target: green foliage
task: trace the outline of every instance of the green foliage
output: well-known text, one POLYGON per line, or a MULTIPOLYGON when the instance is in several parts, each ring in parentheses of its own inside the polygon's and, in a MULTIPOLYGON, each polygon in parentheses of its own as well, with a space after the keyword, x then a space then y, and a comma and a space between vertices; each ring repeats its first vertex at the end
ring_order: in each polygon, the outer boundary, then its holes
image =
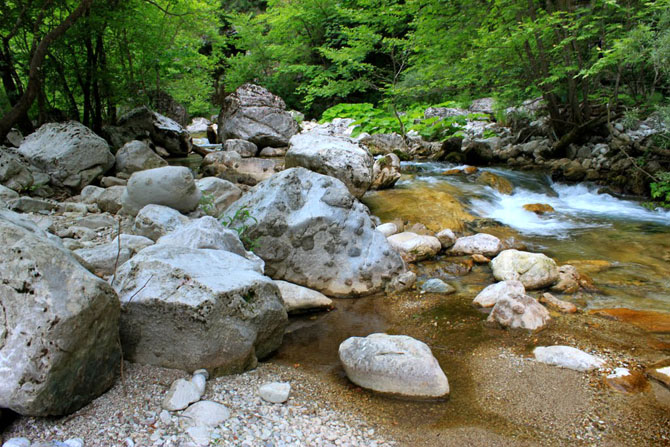
POLYGON ((215 212, 214 195, 210 193, 202 193, 201 197, 199 201, 198 206, 204 213, 210 216, 214 216, 215 212))
POLYGON ((670 205, 670 172, 664 172, 656 174, 657 181, 650 183, 651 194, 652 198, 657 199, 664 203, 666 205, 670 205))
POLYGON ((247 250, 252 251, 258 247, 258 238, 250 238, 249 231, 252 225, 248 222, 251 221, 255 224, 259 223, 254 216, 252 216, 247 206, 243 206, 236 211, 233 216, 221 218, 221 223, 226 227, 235 231, 247 250))

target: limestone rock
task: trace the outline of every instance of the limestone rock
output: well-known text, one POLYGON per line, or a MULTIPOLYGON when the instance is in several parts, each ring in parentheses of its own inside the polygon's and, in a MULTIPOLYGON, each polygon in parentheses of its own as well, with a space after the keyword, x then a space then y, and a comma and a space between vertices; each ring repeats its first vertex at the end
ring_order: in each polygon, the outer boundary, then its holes
POLYGON ((416 234, 411 232, 405 232, 396 234, 386 238, 391 247, 399 253, 405 261, 409 263, 429 258, 434 256, 441 250, 442 246, 440 242, 436 237, 416 234))
POLYGON ((409 290, 415 285, 416 281, 416 274, 411 271, 407 271, 394 277, 391 281, 386 287, 386 291, 390 293, 397 292, 401 292, 409 290))
POLYGON ((122 198, 126 190, 126 186, 113 186, 106 188, 102 188, 91 185, 87 185, 81 192, 81 198, 85 203, 96 204, 101 211, 115 214, 122 208, 122 198))
POLYGON ((512 249, 501 252, 490 264, 495 278, 500 281, 511 280, 519 280, 529 290, 538 289, 550 286, 556 282, 559 278, 558 269, 554 260, 542 254, 525 252, 512 249))
POLYGON ((339 348, 339 358, 349 379, 359 386, 380 392, 420 398, 434 398, 446 396, 449 392, 448 380, 428 346, 422 342, 407 336, 395 336, 377 333, 364 337, 352 337, 344 341, 339 348))
POLYGON ((379 134, 367 135, 359 141, 368 148, 372 155, 384 155, 396 152, 407 152, 407 147, 401 135, 394 133, 390 134, 379 134))
POLYGON ((154 241, 142 236, 131 235, 127 234, 120 234, 121 243, 119 249, 119 236, 115 237, 111 242, 91 248, 85 248, 74 250, 75 255, 82 260, 84 265, 95 274, 102 275, 110 275, 114 273, 115 266, 120 266, 137 253, 148 246, 153 245, 154 241))
POLYGON ((167 245, 156 245, 144 249, 119 268, 115 284, 123 309, 120 332, 125 354, 130 361, 190 371, 204 367, 215 375, 237 373, 256 366, 257 358, 265 357, 280 346, 287 318, 278 288, 271 280, 258 272, 258 266, 238 255, 223 250, 197 249, 167 245))
POLYGON ((79 190, 110 169, 114 164, 115 160, 106 141, 78 122, 71 121, 66 123, 48 123, 26 138, 17 151, 23 155, 34 165, 48 174, 51 182, 55 185, 68 187, 79 190))
POLYGON ((522 295, 526 292, 522 283, 515 280, 511 280, 507 281, 502 281, 488 286, 477 295, 473 301, 474 306, 487 308, 495 306, 498 300, 503 297, 522 295))
POLYGON ((533 352, 536 360, 540 362, 578 371, 590 371, 604 366, 604 361, 598 357, 592 355, 573 347, 557 345, 558 346, 539 347, 535 348, 533 352))
POLYGON ((437 237, 441 244, 443 249, 447 249, 453 246, 456 242, 457 238, 452 230, 448 229, 444 229, 436 234, 436 238, 437 237))
POLYGON ((202 194, 200 206, 207 214, 214 216, 220 216, 230 205, 241 197, 242 193, 241 189, 234 184, 226 180, 215 177, 206 177, 195 181, 202 194))
POLYGON ((310 311, 328 309, 332 308, 333 304, 332 300, 321 293, 301 286, 284 281, 278 280, 273 281, 278 287, 285 305, 286 310, 289 314, 310 311))
POLYGON ((576 268, 571 265, 563 265, 558 268, 558 282, 550 288, 554 291, 560 292, 568 294, 573 294, 578 292, 580 288, 580 280, 581 276, 576 268))
POLYGON ((193 175, 188 168, 180 166, 167 166, 133 173, 129 180, 125 192, 122 198, 123 210, 134 217, 145 206, 151 204, 167 206, 182 212, 190 212, 197 207, 202 194, 195 184, 193 175))
POLYGON ((162 236, 188 223, 189 219, 174 209, 169 207, 158 205, 148 205, 140 210, 135 219, 133 227, 133 232, 138 235, 146 237, 154 241, 158 240, 162 236))
POLYGON ((457 290, 454 287, 437 278, 433 278, 428 280, 422 284, 421 289, 424 292, 430 293, 449 294, 453 293, 457 290))
POLYGON ((503 248, 500 239, 494 236, 484 233, 479 233, 475 235, 458 238, 449 251, 452 254, 464 255, 481 254, 487 256, 496 256, 503 248))
POLYGON ((199 401, 201 399, 203 392, 191 381, 183 379, 177 379, 171 386, 162 403, 163 408, 169 411, 173 411, 182 410, 188 407, 192 403, 199 401))
POLYGON ((181 418, 184 426, 205 427, 213 428, 218 426, 230 417, 230 412, 224 405, 210 401, 200 401, 190 406, 187 410, 182 413, 181 418))
POLYGON ((386 237, 388 237, 398 233, 398 229, 396 224, 394 223, 390 222, 378 226, 377 225, 376 230, 380 232, 386 237))
MULTIPOLYGON (((0 145, 0 184, 16 191, 22 191, 26 190, 35 184, 35 175, 40 171, 35 167, 31 165, 27 158, 23 156, 14 149, 4 147, 0 145)), ((41 172, 42 181, 49 181, 49 176, 41 172)))
POLYGON ((258 147, 252 142, 239 139, 230 139, 225 141, 223 148, 224 151, 231 151, 236 152, 243 158, 255 157, 258 151, 258 147))
POLYGON ((496 323, 505 328, 535 330, 543 327, 551 320, 548 311, 532 297, 522 294, 502 296, 498 299, 491 312, 487 320, 490 323, 496 323))
POLYGON ((322 174, 331 176, 343 182, 354 197, 361 198, 370 187, 372 180, 373 159, 368 150, 356 142, 346 137, 328 136, 314 131, 297 135, 291 138, 285 161, 286 168, 297 167, 302 167, 322 174))
POLYGON ((114 382, 121 355, 118 343, 119 304, 115 293, 109 285, 83 268, 60 243, 32 223, 11 211, 0 210, 0 268, 3 272, 0 287, 0 381, 0 408, 9 408, 20 414, 39 416, 67 414, 80 408, 107 390, 114 382))
POLYGON ((346 297, 366 295, 382 290, 390 279, 406 270, 401 257, 391 249, 383 235, 375 230, 366 207, 354 199, 343 183, 336 179, 301 168, 295 168, 284 171, 261 183, 228 208, 224 217, 230 219, 241 209, 249 210, 249 217, 245 217, 234 225, 247 225, 247 237, 258 242, 255 251, 266 263, 266 273, 274 279, 281 279, 319 291, 329 296, 346 297))
POLYGON ((224 99, 223 106, 218 118, 218 125, 219 139, 223 141, 230 139, 240 139, 249 141, 262 148, 267 146, 278 147, 286 146, 290 138, 298 132, 298 125, 286 108, 284 101, 264 88, 256 85, 244 84, 224 99))
POLYGON ((546 305, 549 308, 562 313, 571 314, 577 312, 577 308, 574 304, 557 298, 549 293, 543 293, 539 299, 539 302, 546 305))
POLYGON ((237 152, 227 151, 209 153, 203 160, 201 169, 205 175, 222 178, 231 182, 253 186, 260 182, 269 178, 277 172, 281 171, 281 163, 277 160, 258 158, 242 158, 237 152))
POLYGON ((290 393, 291 387, 290 383, 282 382, 276 382, 272 383, 267 383, 263 385, 259 389, 259 394, 262 399, 268 402, 273 403, 283 403, 287 401, 290 393))
POLYGON ((388 154, 375 160, 372 172, 372 183, 369 189, 376 190, 392 188, 401 177, 400 167, 400 160, 398 156, 394 154, 388 154))
POLYGON ((167 162, 153 151, 146 143, 135 140, 125 144, 116 154, 116 171, 131 174, 135 172, 167 166, 167 162))

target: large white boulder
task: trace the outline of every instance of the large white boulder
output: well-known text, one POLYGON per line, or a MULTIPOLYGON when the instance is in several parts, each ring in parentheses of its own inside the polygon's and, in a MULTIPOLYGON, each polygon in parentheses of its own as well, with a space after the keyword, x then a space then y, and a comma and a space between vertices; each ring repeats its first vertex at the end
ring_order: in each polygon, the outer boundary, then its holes
POLYGON ((319 173, 337 178, 347 186, 352 195, 358 198, 362 197, 372 184, 372 171, 374 160, 366 148, 353 140, 345 137, 329 136, 313 131, 306 133, 302 133, 291 138, 289 149, 286 155, 285 162, 286 168, 297 167, 302 167, 319 173))
POLYGON ((549 313, 546 308, 530 296, 523 294, 502 296, 498 299, 486 321, 498 324, 505 328, 534 330, 542 328, 549 323, 550 319, 549 313))
POLYGON ((2 275, 0 286, 0 408, 9 408, 20 414, 38 416, 63 415, 79 409, 104 392, 113 384, 120 363, 121 353, 118 342, 119 304, 117 296, 109 285, 89 272, 76 261, 55 236, 50 236, 17 214, 0 209, 0 268, 2 275))
POLYGON ((266 262, 266 273, 274 279, 281 279, 319 291, 329 296, 348 297, 371 294, 382 290, 388 281, 405 270, 405 266, 400 256, 390 248, 384 236, 375 229, 367 208, 355 199, 340 180, 301 168, 294 168, 279 173, 258 185, 229 207, 223 217, 232 221, 231 228, 246 228, 245 236, 256 244, 254 252, 266 262))
POLYGON ((110 151, 109 146, 105 140, 80 123, 73 121, 63 123, 49 123, 42 126, 35 132, 27 137, 18 149, 32 164, 48 174, 53 185, 68 187, 79 190, 107 171, 114 165, 115 159, 110 151))
POLYGON ((158 168, 135 172, 130 178, 127 184, 126 190, 122 198, 123 211, 134 216, 146 205, 153 204, 167 206, 181 212, 191 212, 197 207, 202 194, 196 186, 192 172, 188 168, 180 166, 167 166, 158 168))
POLYGON ((262 148, 267 146, 278 147, 286 146, 290 138, 298 132, 298 125, 286 108, 284 101, 264 88, 253 84, 244 84, 236 89, 236 91, 226 97, 218 118, 218 126, 219 140, 238 139, 250 141, 262 148))
POLYGON ((502 281, 488 286, 477 295, 473 301, 474 306, 487 308, 495 305, 500 298, 505 297, 525 294, 526 292, 525 288, 521 282, 514 280, 510 280, 508 281, 502 281))
POLYGON ((435 398, 449 395, 449 386, 447 378, 427 345, 422 342, 407 336, 390 335, 377 333, 364 337, 350 337, 339 346, 339 358, 349 379, 354 383, 362 387, 380 392, 420 398, 435 398))
POLYGON ((550 286, 558 280, 559 274, 557 266, 554 260, 548 257, 543 254, 520 251, 512 249, 501 252, 490 264, 495 278, 500 281, 517 280, 523 283, 524 287, 529 290, 538 289, 550 286))
POLYGON ((120 331, 124 352, 128 359, 135 362, 191 371, 202 368, 215 375, 238 373, 256 366, 258 358, 265 357, 280 346, 287 321, 287 315, 277 286, 268 278, 262 275, 257 265, 236 254, 221 250, 198 249, 158 244, 143 250, 119 268, 114 286, 117 291, 124 311, 121 318, 120 331))
POLYGON ((533 352, 535 359, 539 362, 557 366, 578 371, 590 371, 601 367, 605 364, 604 360, 600 358, 573 347, 557 345, 556 346, 540 347, 536 347, 533 352))
POLYGON ((439 240, 435 236, 421 235, 411 232, 403 232, 389 236, 387 240, 390 246, 401 255, 404 260, 409 263, 422 260, 433 257, 440 252, 442 246, 439 240))

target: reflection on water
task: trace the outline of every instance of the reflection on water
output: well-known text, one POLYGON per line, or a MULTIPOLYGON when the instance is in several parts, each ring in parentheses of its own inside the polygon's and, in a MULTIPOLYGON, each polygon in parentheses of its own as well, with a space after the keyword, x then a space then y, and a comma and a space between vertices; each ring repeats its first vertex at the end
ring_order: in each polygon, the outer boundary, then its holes
POLYGON ((457 210, 459 216, 471 214, 481 218, 493 219, 516 230, 530 251, 541 251, 563 263, 574 260, 606 260, 612 262, 612 267, 591 274, 601 293, 585 297, 588 307, 610 307, 615 306, 670 311, 670 213, 666 210, 649 210, 637 202, 614 197, 608 194, 598 194, 595 186, 586 184, 568 185, 552 182, 547 175, 539 172, 521 172, 497 168, 484 169, 506 178, 516 186, 512 195, 504 195, 487 186, 475 183, 472 177, 461 175, 441 175, 444 171, 458 167, 447 163, 425 162, 411 162, 402 164, 409 174, 404 175, 395 190, 381 191, 366 196, 365 203, 384 221, 398 217, 415 222, 422 222, 434 230, 448 227, 457 210), (525 210, 522 205, 540 203, 551 205, 557 212, 540 216, 525 210))

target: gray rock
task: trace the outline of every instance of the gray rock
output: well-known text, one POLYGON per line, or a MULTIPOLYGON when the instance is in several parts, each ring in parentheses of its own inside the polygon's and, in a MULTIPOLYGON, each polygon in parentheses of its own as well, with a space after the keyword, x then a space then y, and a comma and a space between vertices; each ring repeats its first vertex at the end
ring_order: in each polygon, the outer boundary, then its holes
POLYGON ((407 336, 395 336, 384 334, 372 334, 364 338, 358 337, 352 337, 344 341, 339 348, 339 358, 349 379, 359 386, 381 392, 421 398, 433 398, 446 396, 449 392, 448 380, 428 346, 424 343, 407 336))
POLYGON ((191 122, 185 129, 191 134, 200 133, 204 133, 208 130, 206 129, 213 123, 206 118, 202 117, 194 117, 191 122))
MULTIPOLYGON (((127 180, 128 179, 111 176, 106 176, 101 178, 100 183, 101 187, 106 188, 113 186, 126 186, 127 182, 127 180)), ((121 173, 117 173, 117 175, 124 175, 121 173)))
POLYGON ((502 243, 497 237, 483 233, 479 233, 475 235, 458 238, 450 250, 451 254, 465 255, 480 254, 486 256, 496 256, 502 249, 502 243))
POLYGON ((277 160, 257 158, 243 158, 236 152, 223 151, 209 153, 202 161, 201 170, 207 176, 219 177, 234 183, 239 183, 253 186, 260 182, 269 178, 275 173, 280 171, 282 167, 281 161, 277 160))
POLYGON ((470 111, 476 113, 482 113, 492 115, 495 113, 495 100, 492 98, 479 98, 481 99, 474 100, 471 104, 469 108, 470 111))
POLYGON ((134 173, 129 179, 125 193, 122 198, 123 211, 134 216, 146 205, 153 204, 167 206, 182 212, 191 212, 197 207, 202 194, 200 190, 196 187, 194 179, 190 169, 180 166, 167 166, 134 173))
POLYGON ((266 147, 261 150, 259 154, 260 157, 285 157, 287 150, 287 148, 283 147, 278 148, 266 147))
POLYGON ((68 439, 63 442, 63 444, 67 447, 84 447, 85 445, 84 440, 80 438, 71 438, 73 439, 68 439))
POLYGON ((406 270, 401 257, 391 249, 382 234, 376 231, 365 206, 356 201, 343 183, 336 179, 300 168, 285 170, 257 186, 230 207, 225 214, 225 218, 232 219, 240 209, 248 210, 250 216, 233 223, 232 227, 247 226, 247 237, 256 241, 255 253, 265 261, 267 274, 275 279, 281 279, 319 291, 329 296, 347 297, 367 295, 381 290, 390 279, 406 270))
POLYGON ((388 154, 374 161, 372 177, 373 179, 370 189, 376 190, 392 188, 401 177, 400 169, 401 169, 399 157, 395 154, 388 154))
POLYGON ((2 444, 2 447, 31 447, 31 443, 30 440, 24 437, 17 437, 9 439, 2 444))
POLYGON ((230 417, 230 412, 224 405, 210 401, 201 401, 192 405, 185 411, 181 415, 182 424, 186 426, 205 427, 217 427, 230 417))
POLYGON ((550 286, 556 282, 559 278, 559 274, 556 262, 543 254, 533 253, 515 250, 505 250, 492 260, 490 264, 495 278, 500 281, 513 280, 517 280, 523 283, 524 287, 529 290, 538 289, 550 286))
POLYGON ((191 150, 190 134, 177 122, 145 107, 139 107, 128 112, 119 119, 116 126, 104 126, 103 131, 105 137, 113 148, 118 149, 122 147, 127 143, 134 140, 143 140, 150 139, 157 146, 164 148, 170 156, 186 156, 191 150))
POLYGON ((111 242, 91 248, 85 248, 74 250, 75 255, 81 259, 83 264, 91 271, 99 275, 110 275, 114 273, 114 269, 124 263, 141 250, 146 247, 154 244, 152 240, 142 236, 120 234, 121 243, 119 248, 119 236, 115 237, 111 242))
POLYGON ((436 236, 441 244, 443 249, 447 249, 453 246, 456 242, 457 238, 452 230, 448 229, 445 229, 436 234, 436 236))
POLYGON ((33 171, 39 171, 35 167, 31 165, 29 161, 15 150, 0 146, 0 184, 16 191, 24 191, 31 187, 35 182, 33 171))
POLYGON ((287 111, 283 100, 262 87, 250 84, 243 84, 233 93, 225 98, 223 106, 218 119, 219 131, 219 139, 223 141, 230 139, 240 139, 250 141, 262 148, 267 146, 278 147, 286 146, 290 138, 298 132, 298 124, 287 111))
POLYGON ((376 228, 377 231, 381 232, 384 236, 388 238, 388 237, 398 233, 398 228, 396 224, 391 222, 390 223, 386 223, 378 226, 376 228))
POLYGON ((441 119, 445 118, 449 118, 459 116, 465 116, 471 113, 467 110, 458 108, 436 107, 428 107, 424 112, 424 117, 427 119, 434 118, 436 117, 441 119))
POLYGON ((56 242, 34 224, 9 211, 0 211, 0 268, 3 273, 3 280, 0 284, 0 386, 0 408, 9 408, 20 414, 39 416, 67 414, 80 408, 98 396, 113 384, 120 361, 118 338, 119 304, 116 295, 110 286, 84 269, 60 243, 56 242))
POLYGON ((66 123, 48 123, 26 138, 17 150, 23 155, 34 165, 48 174, 51 181, 54 185, 80 189, 87 185, 107 171, 113 166, 115 160, 106 141, 78 122, 71 121, 66 123))
POLYGON ((131 174, 135 172, 167 166, 167 162, 153 151, 146 143, 135 140, 125 144, 116 154, 116 171, 131 174))
POLYGON ((407 152, 407 147, 401 135, 394 133, 390 134, 378 134, 368 135, 359 140, 368 148, 372 155, 384 155, 399 151, 402 152, 407 152))
POLYGON ((286 168, 301 167, 339 179, 347 186, 352 195, 358 198, 362 197, 369 188, 372 182, 372 175, 373 159, 368 150, 350 138, 324 135, 314 131, 297 135, 291 138, 285 161, 286 168))
POLYGON ((93 230, 98 230, 112 227, 116 228, 117 224, 116 220, 109 214, 93 214, 81 217, 75 219, 74 224, 77 226, 82 227, 89 228, 93 230))
POLYGON ((273 403, 283 403, 287 401, 290 393, 291 387, 290 383, 284 382, 275 382, 271 383, 267 383, 263 385, 259 388, 259 394, 262 399, 268 402, 273 403))
POLYGON ((332 308, 333 302, 328 297, 317 291, 284 281, 276 280, 275 283, 279 288, 286 310, 289 314, 310 311, 328 309, 332 308))
POLYGON ((96 204, 101 211, 116 214, 121 208, 121 200, 126 188, 125 186, 114 186, 107 188, 102 188, 88 184, 81 192, 81 200, 85 203, 92 204, 96 204))
POLYGON ((42 199, 26 196, 21 197, 7 200, 7 203, 10 209, 24 213, 30 213, 49 212, 58 209, 58 203, 47 199, 42 199))
POLYGON ((423 283, 420 289, 425 292, 430 293, 450 294, 455 292, 456 290, 454 287, 446 283, 438 278, 432 278, 423 283))
POLYGON ((473 301, 474 306, 487 308, 495 306, 495 305, 500 298, 510 296, 522 295, 526 292, 525 288, 521 282, 514 280, 510 280, 506 281, 502 281, 488 286, 477 295, 473 301))
POLYGON ((550 320, 549 312, 533 298, 527 295, 521 294, 515 295, 508 295, 500 297, 494 306, 487 320, 489 323, 496 323, 506 328, 535 330, 544 327, 550 320))
POLYGON ((176 411, 185 409, 191 404, 200 400, 204 390, 200 390, 198 386, 191 381, 183 379, 179 379, 173 382, 162 403, 162 408, 163 408, 169 411, 176 411))
POLYGON ((215 177, 206 177, 195 181, 196 185, 203 193, 200 204, 200 208, 207 214, 214 216, 220 216, 232 203, 240 198, 242 194, 242 190, 234 184, 226 180, 215 177))
POLYGON ((277 286, 268 278, 258 273, 256 265, 235 254, 220 250, 196 249, 166 245, 156 245, 144 249, 119 268, 115 285, 123 308, 120 329, 124 352, 128 359, 135 362, 191 371, 205 367, 215 375, 237 373, 256 366, 257 359, 268 355, 279 347, 288 320, 277 286))
POLYGON ((255 157, 258 151, 258 147, 252 142, 238 139, 229 139, 224 142, 223 149, 225 151, 230 151, 237 152, 240 156, 244 158, 255 157))
POLYGON ((7 201, 13 199, 19 198, 19 194, 15 191, 14 190, 4 186, 0 184, 0 199, 7 201))
POLYGON ((397 292, 401 292, 406 291, 410 289, 415 285, 416 281, 416 274, 411 271, 407 271, 394 277, 388 285, 386 291, 390 293, 397 292))
POLYGON ((11 128, 6 137, 6 139, 10 146, 17 148, 21 145, 24 140, 24 136, 23 135, 18 129, 14 128, 11 128))
POLYGON ((396 234, 387 238, 389 245, 400 254, 405 261, 410 263, 426 259, 435 256, 442 248, 440 241, 434 236, 421 235, 411 232, 405 232, 396 234))
POLYGON ((135 219, 133 227, 133 232, 137 235, 143 236, 155 241, 164 235, 188 223, 190 219, 174 209, 160 205, 148 205, 140 210, 135 219))
POLYGON ((578 371, 590 371, 604 366, 604 360, 573 347, 556 345, 558 346, 536 347, 533 352, 535 359, 539 362, 557 366, 578 371))

